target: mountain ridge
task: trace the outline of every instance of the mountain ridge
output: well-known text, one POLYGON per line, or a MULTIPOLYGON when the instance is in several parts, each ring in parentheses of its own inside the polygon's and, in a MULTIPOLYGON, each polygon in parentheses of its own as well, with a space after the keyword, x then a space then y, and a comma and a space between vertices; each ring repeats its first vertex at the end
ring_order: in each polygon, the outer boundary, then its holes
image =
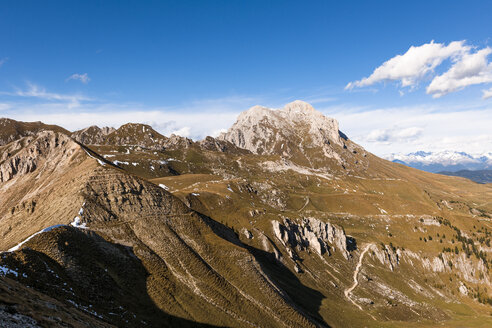
POLYGON ((389 155, 383 156, 385 159, 419 169, 435 173, 442 171, 475 170, 492 168, 492 153, 470 154, 465 152, 451 151, 429 152, 421 151, 405 154, 398 154, 394 153, 389 155))
MULTIPOLYGON (((287 121, 281 116, 278 121, 252 120, 247 129, 264 129, 266 153, 259 154, 226 140, 210 138, 196 142, 176 137, 176 147, 148 144, 159 137, 145 126, 129 124, 114 138, 103 138, 103 143, 83 144, 62 133, 46 131, 18 139, 0 147, 0 165, 6 178, 0 184, 0 249, 18 248, 0 254, 0 286, 27 285, 47 299, 55 299, 66 312, 75 309, 93 318, 95 327, 106 323, 117 326, 185 326, 202 325, 244 327, 325 327, 463 326, 481 326, 491 323, 488 304, 492 303, 490 231, 492 186, 473 183, 465 179, 428 173, 381 159, 344 137, 334 125, 312 138, 305 120, 287 121), (278 126, 284 124, 298 127, 288 149, 280 146, 287 136, 278 126), (325 155, 325 151, 337 154, 340 159, 325 155), (330 138, 340 138, 341 145, 330 138)), ((295 102, 293 117, 310 117, 314 109, 295 102)), ((27 316, 25 296, 18 290, 14 309, 27 316)), ((272 110, 259 110, 270 116, 272 110)))

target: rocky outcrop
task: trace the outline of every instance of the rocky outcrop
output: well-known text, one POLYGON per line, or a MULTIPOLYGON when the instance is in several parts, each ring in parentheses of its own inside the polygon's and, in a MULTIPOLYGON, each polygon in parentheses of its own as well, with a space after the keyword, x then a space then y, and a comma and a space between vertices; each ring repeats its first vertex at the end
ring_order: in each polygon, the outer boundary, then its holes
POLYGON ((424 257, 416 253, 409 250, 405 250, 399 254, 399 258, 404 259, 413 266, 420 264, 426 271, 437 273, 452 272, 458 275, 463 279, 470 283, 481 284, 491 286, 492 283, 488 277, 488 270, 486 263, 481 259, 474 260, 466 256, 465 253, 456 254, 452 253, 442 253, 434 257, 424 257))
POLYGON ((188 148, 194 144, 193 140, 173 134, 169 137, 163 136, 148 125, 135 123, 128 123, 115 130, 114 128, 108 127, 101 128, 94 126, 81 130, 75 132, 71 135, 74 140, 86 145, 101 145, 124 146, 134 146, 152 150, 179 149, 183 149, 188 148))
POLYGON ((49 156, 60 158, 66 153, 68 147, 60 147, 69 143, 75 144, 68 136, 50 131, 44 131, 39 133, 36 137, 29 137, 16 141, 11 144, 7 145, 2 154, 2 162, 0 162, 0 182, 5 182, 11 180, 17 175, 24 175, 34 171, 39 165, 40 161, 44 160, 49 156))
POLYGON ((314 218, 303 218, 298 225, 286 217, 282 225, 279 221, 272 221, 273 230, 274 234, 282 243, 286 248, 291 258, 295 258, 292 249, 300 251, 309 249, 320 255, 327 253, 330 254, 337 248, 345 259, 349 259, 350 255, 347 243, 347 237, 344 232, 343 228, 339 227, 328 222, 326 223, 314 218))
POLYGON ((363 148, 350 141, 339 129, 339 124, 335 119, 324 116, 321 112, 316 111, 310 104, 299 100, 289 103, 282 108, 276 110, 260 106, 255 106, 240 114, 237 120, 230 129, 218 136, 218 140, 230 142, 236 146, 250 151, 255 154, 262 155, 278 155, 301 166, 327 170, 328 167, 340 169, 345 169, 351 165, 355 165, 359 168, 367 168, 367 155, 363 148))
POLYGON ((72 133, 71 137, 78 142, 83 144, 92 145, 99 145, 104 143, 108 135, 116 130, 111 127, 106 127, 100 128, 96 126, 92 126, 90 127, 76 131, 72 133))
POLYGON ((317 111, 310 105, 302 101, 293 101, 280 110, 275 110, 260 106, 255 106, 240 114, 235 124, 226 132, 220 135, 217 139, 228 141, 237 146, 258 154, 278 154, 289 157, 298 150, 303 151, 308 148, 322 148, 327 156, 335 158, 339 157, 332 151, 331 144, 344 147, 344 141, 340 132, 338 123, 335 119, 327 117, 317 111))
POLYGON ((375 245, 371 245, 372 255, 382 264, 387 266, 392 272, 399 265, 402 254, 401 250, 384 244, 381 244, 379 247, 375 245))
POLYGON ((220 135, 218 140, 227 140, 239 147, 247 149, 258 154, 271 154, 289 151, 277 143, 287 143, 291 137, 298 133, 300 126, 307 127, 307 134, 310 139, 310 145, 322 147, 327 144, 334 143, 342 146, 343 142, 338 129, 338 122, 334 119, 326 117, 321 113, 317 111, 308 103, 301 101, 295 101, 288 104, 283 108, 279 110, 275 110, 260 106, 255 106, 240 114, 237 121, 227 132, 220 135), (276 149, 276 146, 280 146, 280 149, 276 149))
POLYGON ((221 140, 208 136, 206 138, 198 142, 199 147, 206 150, 224 152, 224 153, 243 154, 247 154, 251 151, 238 147, 234 144, 230 142, 225 140, 221 140))
POLYGON ((171 136, 165 140, 162 144, 165 150, 166 149, 184 149, 188 148, 194 144, 193 140, 192 140, 188 138, 173 134, 171 134, 171 136))

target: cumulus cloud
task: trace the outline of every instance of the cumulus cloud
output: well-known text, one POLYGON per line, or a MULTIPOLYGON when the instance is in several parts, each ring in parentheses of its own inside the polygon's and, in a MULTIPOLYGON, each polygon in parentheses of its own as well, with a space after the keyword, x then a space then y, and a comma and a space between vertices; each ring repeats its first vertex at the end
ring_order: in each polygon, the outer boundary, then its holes
POLYGON ((73 74, 66 79, 66 81, 73 80, 78 80, 84 84, 87 84, 90 80, 90 79, 87 73, 80 74, 74 73, 76 74, 73 74))
POLYGON ((440 97, 449 93, 457 91, 471 85, 487 83, 492 82, 492 64, 488 62, 487 58, 492 52, 491 48, 487 47, 476 52, 463 55, 460 60, 453 64, 449 70, 441 75, 435 77, 426 89, 427 94, 431 94, 436 98, 440 97))
POLYGON ((487 90, 482 90, 482 97, 483 99, 487 99, 492 98, 492 88, 491 88, 487 90))
POLYGON ((176 130, 172 131, 171 134, 177 135, 183 137, 188 137, 190 136, 190 132, 191 128, 187 126, 186 126, 176 130))
POLYGON ((408 153, 421 150, 430 151, 440 151, 444 150, 463 151, 470 153, 479 153, 492 150, 492 135, 490 131, 490 127, 492 120, 492 107, 485 102, 480 102, 472 104, 464 101, 451 104, 444 104, 432 102, 414 106, 405 106, 378 108, 351 109, 347 107, 326 107, 322 110, 326 115, 336 118, 339 122, 341 131, 346 134, 349 138, 375 154, 380 155, 395 153, 408 153))
POLYGON ((431 42, 417 47, 411 46, 406 53, 394 57, 383 63, 381 66, 377 67, 371 75, 358 81, 350 82, 345 89, 351 89, 355 87, 363 87, 386 81, 399 81, 403 87, 414 86, 423 78, 430 73, 445 60, 449 58, 455 58, 470 51, 470 47, 466 45, 464 41, 456 41, 452 42, 447 46, 441 43, 437 43, 431 42))
POLYGON ((373 130, 367 135, 366 140, 369 142, 381 142, 385 143, 410 141, 415 139, 419 137, 423 132, 423 128, 417 127, 410 127, 401 129, 396 127, 389 129, 377 129, 373 130))
MULTIPOLYGON (((376 68, 370 76, 357 81, 348 83, 345 89, 352 89, 356 87, 365 87, 382 82, 399 82, 400 86, 414 88, 422 81, 430 79, 430 83, 426 89, 426 93, 436 98, 461 90, 469 86, 492 82, 492 64, 488 60, 488 56, 492 53, 492 49, 488 47, 477 50, 477 47, 466 45, 464 41, 455 41, 448 44, 436 43, 432 42, 417 47, 413 46, 404 54, 395 56, 376 68), (441 74, 436 76, 435 71, 438 66, 445 66, 450 61, 450 67, 441 74)), ((405 93, 399 90, 401 96, 405 93)))

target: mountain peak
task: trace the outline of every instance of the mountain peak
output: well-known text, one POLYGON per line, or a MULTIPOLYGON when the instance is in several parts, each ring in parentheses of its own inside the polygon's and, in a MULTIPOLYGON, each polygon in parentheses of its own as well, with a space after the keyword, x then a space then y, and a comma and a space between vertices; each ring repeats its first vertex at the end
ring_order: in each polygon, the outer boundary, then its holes
POLYGON ((316 111, 311 104, 301 100, 296 100, 287 104, 286 104, 282 110, 288 112, 314 112, 316 111))
POLYGON ((340 162, 339 149, 335 151, 336 147, 344 147, 344 141, 339 130, 338 122, 334 119, 327 117, 314 109, 309 103, 299 100, 286 104, 282 109, 272 109, 261 106, 255 106, 240 114, 237 120, 229 130, 218 137, 219 140, 226 140, 238 147, 246 149, 257 154, 278 154, 290 158, 297 158, 312 157, 310 149, 320 149, 324 157, 333 158, 340 162))

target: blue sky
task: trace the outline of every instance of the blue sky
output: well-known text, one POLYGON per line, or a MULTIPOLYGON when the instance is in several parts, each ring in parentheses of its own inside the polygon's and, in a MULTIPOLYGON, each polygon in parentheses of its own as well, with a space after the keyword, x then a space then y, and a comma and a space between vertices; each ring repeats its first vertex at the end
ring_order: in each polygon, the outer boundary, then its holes
POLYGON ((492 150, 492 99, 485 93, 491 89, 488 49, 490 45, 492 3, 484 1, 332 1, 230 1, 3 1, 0 6, 0 115, 23 120, 38 120, 62 125, 72 130, 92 124, 117 126, 127 121, 149 122, 163 133, 178 132, 196 139, 229 127, 239 112, 257 104, 278 108, 295 99, 305 100, 324 113, 338 119, 342 130, 362 145, 380 155, 392 152, 451 149, 478 153, 492 150), (408 61, 380 71, 367 82, 356 84, 395 56, 404 54, 412 47, 428 46, 432 40, 441 48, 408 55, 408 61), (464 79, 451 78, 447 72, 467 55, 474 64, 481 59, 486 61, 481 71, 464 79), (427 55, 430 60, 413 68, 414 59, 427 55))

